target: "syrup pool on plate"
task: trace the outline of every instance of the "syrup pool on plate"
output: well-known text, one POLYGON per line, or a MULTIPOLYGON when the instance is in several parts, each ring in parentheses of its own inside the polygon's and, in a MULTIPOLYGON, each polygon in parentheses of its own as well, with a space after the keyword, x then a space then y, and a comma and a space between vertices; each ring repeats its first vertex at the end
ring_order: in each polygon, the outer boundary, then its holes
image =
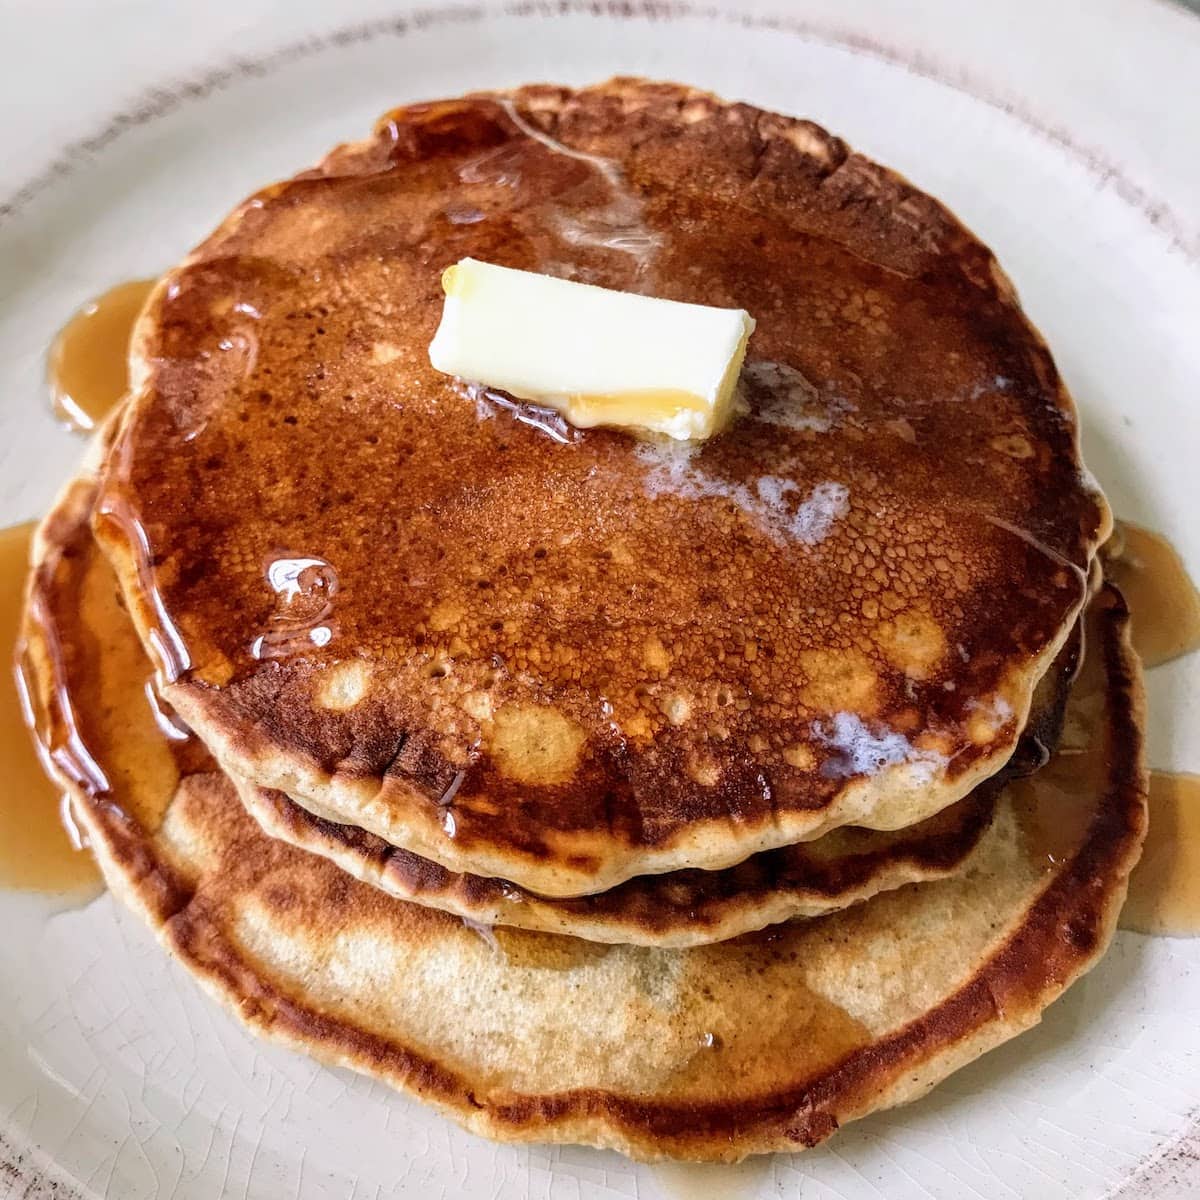
MULTIPOLYGON (((30 733, 13 665, 0 689, 0 752, 3 756, 8 797, 0 807, 0 886, 89 897, 102 886, 99 873, 70 814, 62 789, 50 781, 40 763, 30 733)), ((118 284, 79 310, 54 339, 47 358, 47 380, 56 414, 75 430, 90 431, 125 395, 128 384, 128 346, 132 327, 155 281, 141 280, 118 284)), ((0 530, 0 624, 10 655, 18 640, 34 521, 0 530)))
MULTIPOLYGON (((98 890, 100 881, 94 860, 83 848, 66 808, 62 790, 48 779, 37 756, 26 722, 14 672, 11 666, 0 690, 0 755, 4 761, 6 796, 0 807, 0 886, 27 890, 88 895, 98 890)), ((31 522, 0 531, 0 622, 7 647, 15 647, 22 611, 31 537, 36 524, 31 522)))
MULTIPOLYGON (((1131 878, 1129 896, 1121 917, 1121 927, 1143 933, 1170 936, 1200 936, 1200 777, 1152 770, 1149 791, 1149 831, 1142 858, 1131 878)), ((1132 614, 1132 642, 1148 669, 1200 649, 1200 594, 1173 545, 1165 536, 1128 522, 1119 522, 1105 553, 1105 574, 1122 590, 1132 614)))
POLYGON ((47 360, 47 378, 56 415, 72 428, 81 431, 91 431, 125 394, 128 384, 128 347, 132 329, 155 280, 135 280, 116 285, 80 309, 66 324, 52 343, 47 360))

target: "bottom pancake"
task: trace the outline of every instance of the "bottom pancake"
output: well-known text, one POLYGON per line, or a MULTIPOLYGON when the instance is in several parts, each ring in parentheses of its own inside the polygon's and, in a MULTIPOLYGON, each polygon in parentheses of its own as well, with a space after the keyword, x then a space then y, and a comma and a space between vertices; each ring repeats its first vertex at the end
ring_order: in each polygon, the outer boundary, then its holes
POLYGON ((1067 737, 1057 756, 1037 776, 1007 786, 966 872, 941 881, 905 887, 820 920, 790 923, 718 944, 683 950, 603 945, 562 936, 498 928, 487 940, 449 914, 398 900, 353 879, 329 861, 262 834, 225 777, 188 761, 190 738, 149 757, 137 747, 144 734, 105 690, 112 646, 102 635, 65 642, 55 630, 78 600, 71 587, 74 562, 62 548, 61 508, 38 541, 22 662, 40 736, 114 892, 140 912, 201 983, 258 1032, 386 1081, 427 1101, 475 1131, 501 1140, 578 1142, 618 1149, 637 1157, 736 1160, 747 1154, 812 1146, 849 1120, 917 1097, 949 1073, 1036 1022, 1044 1008, 1104 953, 1146 825, 1139 673, 1128 643, 1128 613, 1115 590, 1102 589, 1089 611, 1086 659, 1068 705, 1067 737))

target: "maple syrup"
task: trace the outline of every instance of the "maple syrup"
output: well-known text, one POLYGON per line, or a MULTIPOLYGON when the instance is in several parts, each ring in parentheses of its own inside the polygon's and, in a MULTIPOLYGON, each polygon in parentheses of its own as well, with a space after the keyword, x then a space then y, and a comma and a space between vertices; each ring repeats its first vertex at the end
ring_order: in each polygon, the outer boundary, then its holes
MULTIPOLYGON (((5 764, 9 798, 0 807, 0 886, 89 897, 101 888, 101 877, 62 789, 49 779, 38 755, 58 754, 60 769, 72 773, 69 739, 62 746, 38 745, 27 727, 35 722, 19 671, 13 668, 0 688, 0 753, 5 764)), ((134 323, 155 281, 137 280, 116 285, 78 311, 55 338, 47 358, 47 380, 56 414, 75 430, 90 432, 125 395, 128 387, 128 347, 134 323)), ((4 567, 0 593, 0 621, 10 654, 18 643, 29 563, 29 551, 36 521, 0 530, 0 560, 4 567)), ((140 713, 130 726, 129 753, 140 763, 162 763, 150 744, 155 741, 140 713)), ((105 586, 90 575, 82 581, 81 604, 93 610, 104 607, 105 586)), ((145 663, 129 655, 114 670, 95 673, 98 688, 131 669, 148 675, 145 663)), ((87 774, 88 761, 74 762, 75 774, 87 774)), ((118 756, 118 770, 125 766, 123 753, 118 756)), ((107 622, 114 613, 105 610, 103 617, 107 622)))
POLYGON ((1105 549, 1105 574, 1123 593, 1132 614, 1132 637, 1134 646, 1146 667, 1153 667, 1200 648, 1200 593, 1191 579, 1178 553, 1166 537, 1134 524, 1118 521, 1112 540, 1105 549))
MULTIPOLYGON (((83 896, 94 894, 100 887, 100 876, 91 855, 85 851, 60 789, 45 774, 25 723, 17 679, 11 666, 0 684, 0 746, 7 794, 0 806, 0 886, 83 896)), ((22 610, 30 541, 36 523, 31 522, 0 531, 0 625, 9 654, 17 640, 22 610)))
MULTIPOLYGON (((1124 928, 1148 934, 1175 936, 1200 936, 1200 777, 1153 770, 1149 781, 1149 831, 1141 860, 1131 876, 1129 895, 1119 923, 1124 928)), ((1105 574, 1122 590, 1132 614, 1132 642, 1148 669, 1200 649, 1200 595, 1177 551, 1165 536, 1122 520, 1105 550, 1105 574)))
POLYGON ((47 360, 47 379, 56 415, 74 430, 89 433, 126 393, 128 386, 128 350, 132 328, 156 280, 135 280, 117 285, 83 307, 68 322, 53 341, 47 360))
MULTIPOLYGON (((1100 654, 1084 654, 1071 691, 1057 748, 1044 765, 1032 774, 1014 779, 1008 785, 1030 857, 1047 871, 1056 871, 1079 850, 1097 810, 1097 798, 1104 789, 1110 773, 1108 759, 1111 748, 1106 733, 1109 682, 1100 654)), ((1085 625, 1083 645, 1089 644, 1095 631, 1091 623, 1085 625)))
POLYGON ((59 776, 71 779, 84 802, 101 801, 105 811, 117 810, 149 833, 157 829, 183 775, 211 768, 206 751, 158 695, 152 667, 122 601, 115 573, 92 537, 87 518, 95 493, 88 483, 80 481, 75 486, 83 491, 58 510, 59 542, 52 549, 31 592, 24 663, 29 683, 32 722, 43 753, 59 776), (64 533, 61 526, 74 518, 74 526, 64 533))
POLYGON ((1121 927, 1143 933, 1170 936, 1200 936, 1200 775, 1153 771, 1150 778, 1149 806, 1150 823, 1142 857, 1131 877, 1128 897, 1120 921, 1121 927))
MULTIPOLYGON (((12 679, 0 693, 0 713, 11 800, 0 808, 0 885, 60 892, 94 892, 100 879, 59 789, 47 779, 25 729, 17 683, 12 679)), ((1134 873, 1122 925, 1147 933, 1200 933, 1200 778, 1155 771, 1151 786, 1151 830, 1141 864, 1134 873)), ((127 392, 127 354, 131 329, 155 281, 139 280, 117 285, 77 312, 54 341, 48 360, 48 376, 56 412, 75 429, 91 430, 127 392)), ((1123 590, 1133 615, 1133 640, 1146 665, 1152 667, 1200 647, 1200 596, 1175 549, 1165 537, 1129 522, 1119 522, 1105 553, 1107 575, 1123 590)), ((1066 753, 1021 786, 1040 794, 1053 789, 1055 804, 1029 803, 1031 813, 1054 811, 1053 826, 1034 820, 1029 830, 1050 866, 1069 852, 1084 832, 1071 814, 1087 812, 1085 800, 1092 781, 1086 755, 1066 753)), ((154 775, 156 786, 132 788, 133 793, 170 795, 168 776, 177 777, 177 767, 168 750, 169 736, 145 717, 155 715, 152 706, 131 716, 129 754, 115 747, 121 775, 154 775)), ((11 646, 18 634, 32 523, 0 531, 0 553, 8 567, 0 594, 0 614, 11 646)), ((110 603, 111 586, 103 571, 93 566, 81 579, 81 602, 100 627, 121 619, 110 603)), ((103 672, 125 695, 148 694, 145 678, 134 688, 127 677, 147 674, 139 647, 131 636, 112 671, 103 672)), ((141 813, 152 824, 159 814, 141 813)))

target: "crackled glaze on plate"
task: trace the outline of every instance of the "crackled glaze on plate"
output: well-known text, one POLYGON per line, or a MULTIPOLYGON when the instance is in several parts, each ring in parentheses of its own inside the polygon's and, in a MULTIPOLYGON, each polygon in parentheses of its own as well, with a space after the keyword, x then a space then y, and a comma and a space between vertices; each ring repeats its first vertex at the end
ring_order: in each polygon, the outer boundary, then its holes
MULTIPOLYGON (((1007 6, 1009 31, 965 28, 947 1, 927 0, 923 29, 860 5, 764 5, 752 16, 673 5, 478 5, 416 12, 362 0, 331 16, 322 6, 247 0, 218 33, 181 12, 153 19, 139 9, 54 25, 61 69, 44 82, 18 64, 3 88, 20 90, 25 117, 0 133, 0 368, 6 385, 0 405, 0 518, 14 522, 42 511, 82 450, 43 407, 42 356, 57 327, 78 304, 119 280, 153 273, 177 258, 249 190, 360 134, 391 103, 544 77, 582 83, 620 70, 670 77, 816 119, 945 200, 995 248, 1050 343, 1083 411, 1086 456, 1122 516, 1168 533, 1195 575, 1200 575, 1196 473, 1181 448, 1199 445, 1199 246, 1200 174, 1171 149, 1195 142, 1196 112, 1178 103, 1183 57, 1200 47, 1200 26, 1147 0, 1104 0, 1077 32, 1080 57, 1105 49, 1127 65, 1102 101, 1068 85, 1062 27, 1030 1, 1007 6), (1153 76, 1162 109, 1146 108, 1144 79, 1153 76), (90 53, 98 37, 112 40, 111 56, 90 53)), ((0 894, 0 1195, 625 1197, 804 1195, 805 1200, 947 1197, 1188 1197, 1200 1190, 1200 1030, 1200 943, 1121 934, 1110 955, 1029 1034, 964 1070, 911 1109, 864 1121, 808 1155, 755 1162, 732 1173, 645 1168, 600 1151, 492 1147, 379 1086, 257 1042, 215 1006, 107 896, 79 911, 31 895, 0 894)), ((1155 767, 1195 771, 1200 665, 1193 656, 1152 672, 1150 758, 1155 767)), ((5 4, 18 49, 46 35, 54 20, 5 4)))

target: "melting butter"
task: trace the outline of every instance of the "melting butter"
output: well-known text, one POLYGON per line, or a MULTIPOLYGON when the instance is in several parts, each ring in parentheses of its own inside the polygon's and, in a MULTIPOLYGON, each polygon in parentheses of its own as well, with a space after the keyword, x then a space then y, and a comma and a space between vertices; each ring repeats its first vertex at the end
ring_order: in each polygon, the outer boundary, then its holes
POLYGON ((578 427, 611 426, 665 435, 678 440, 706 439, 723 429, 733 414, 737 380, 755 322, 744 310, 710 307, 627 293, 466 259, 443 272, 445 299, 442 321, 430 347, 430 362, 440 372, 501 390, 518 399, 550 407, 578 427))

